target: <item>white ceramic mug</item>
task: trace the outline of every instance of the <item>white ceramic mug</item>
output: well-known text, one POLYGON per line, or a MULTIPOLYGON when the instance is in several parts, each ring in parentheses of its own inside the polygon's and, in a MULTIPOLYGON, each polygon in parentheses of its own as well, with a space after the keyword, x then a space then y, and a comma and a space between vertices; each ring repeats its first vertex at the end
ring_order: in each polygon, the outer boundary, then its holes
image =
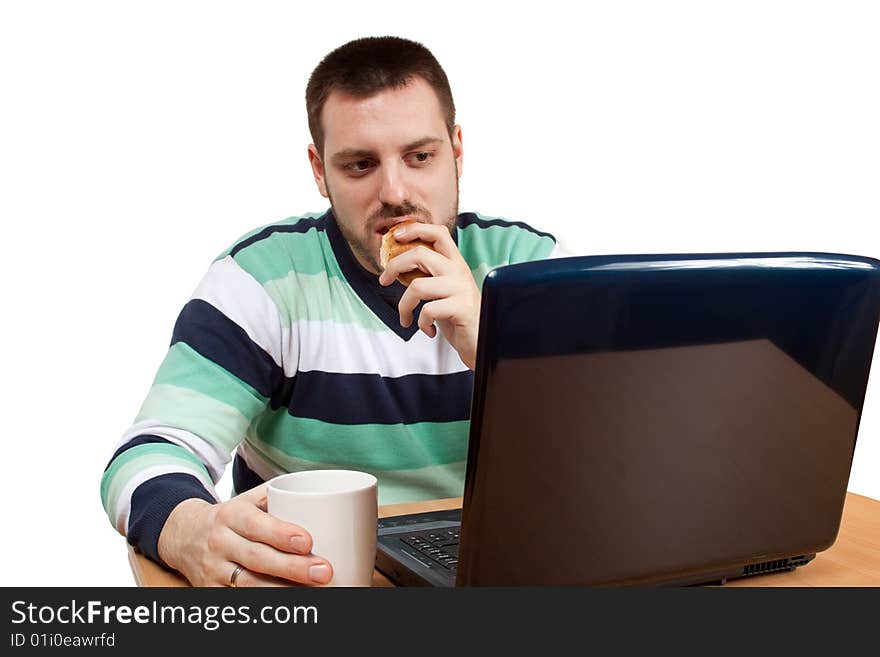
POLYGON ((370 586, 375 564, 378 510, 376 477, 367 473, 349 470, 313 470, 280 475, 270 480, 268 487, 268 512, 279 519, 299 525, 310 533, 313 543, 312 553, 326 559, 332 567, 333 576, 327 586, 370 586))

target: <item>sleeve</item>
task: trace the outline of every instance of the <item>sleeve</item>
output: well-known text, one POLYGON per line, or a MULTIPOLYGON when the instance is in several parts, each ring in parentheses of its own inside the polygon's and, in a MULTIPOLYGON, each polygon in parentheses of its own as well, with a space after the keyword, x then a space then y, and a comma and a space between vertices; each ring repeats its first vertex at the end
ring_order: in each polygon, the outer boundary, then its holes
POLYGON ((281 316, 276 305, 261 284, 248 273, 230 255, 215 261, 176 321, 171 344, 133 425, 124 433, 102 477, 100 490, 102 503, 113 526, 148 557, 162 564, 158 554, 158 538, 168 516, 179 502, 194 497, 217 502, 215 486, 252 421, 266 408, 274 390, 280 389, 285 379, 282 343, 284 339, 281 316))

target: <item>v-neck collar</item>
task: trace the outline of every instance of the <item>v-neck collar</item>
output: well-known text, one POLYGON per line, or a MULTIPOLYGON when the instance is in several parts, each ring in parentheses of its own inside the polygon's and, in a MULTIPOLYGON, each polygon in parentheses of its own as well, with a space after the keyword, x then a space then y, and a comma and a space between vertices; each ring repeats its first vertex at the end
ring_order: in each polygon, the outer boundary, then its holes
MULTIPOLYGON (((389 304, 385 297, 389 296, 388 289, 399 301, 406 288, 397 280, 385 289, 378 282, 378 277, 364 269, 356 259, 338 227, 332 208, 324 215, 326 232, 335 257, 343 275, 355 293, 383 324, 405 341, 409 341, 418 330, 418 317, 424 302, 420 302, 413 313, 413 321, 409 328, 404 328, 400 323, 397 307, 389 304)), ((457 225, 453 230, 452 236, 457 245, 457 225)))

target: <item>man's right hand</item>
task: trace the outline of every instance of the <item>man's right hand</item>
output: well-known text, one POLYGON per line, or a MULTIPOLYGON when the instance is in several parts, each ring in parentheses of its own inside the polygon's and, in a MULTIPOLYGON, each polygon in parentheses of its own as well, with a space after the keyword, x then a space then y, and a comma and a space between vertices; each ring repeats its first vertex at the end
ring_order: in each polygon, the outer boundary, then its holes
POLYGON ((236 579, 236 586, 288 586, 294 583, 316 585, 328 583, 332 576, 331 566, 325 559, 311 554, 312 538, 302 527, 271 517, 266 510, 266 483, 222 503, 214 504, 195 498, 186 500, 177 505, 168 517, 159 538, 158 551, 163 561, 186 577, 193 586, 229 586, 231 576, 237 565, 244 567, 236 579))

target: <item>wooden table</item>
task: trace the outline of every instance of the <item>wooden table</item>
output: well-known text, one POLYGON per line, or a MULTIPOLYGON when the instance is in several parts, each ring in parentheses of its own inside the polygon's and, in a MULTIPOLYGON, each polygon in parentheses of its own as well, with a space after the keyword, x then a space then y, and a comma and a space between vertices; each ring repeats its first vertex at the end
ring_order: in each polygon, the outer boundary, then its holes
MULTIPOLYGON (((832 547, 818 554, 812 562, 791 572, 768 574, 730 581, 724 586, 731 587, 837 587, 880 586, 880 501, 852 493, 847 493, 839 535, 832 547)), ((140 586, 189 586, 186 579, 157 565, 128 546, 128 555, 136 583, 140 586)), ((380 506, 380 518, 409 513, 457 508, 461 506, 461 497, 443 500, 380 506)), ((385 576, 375 570, 373 578, 373 586, 394 586, 385 576)))

